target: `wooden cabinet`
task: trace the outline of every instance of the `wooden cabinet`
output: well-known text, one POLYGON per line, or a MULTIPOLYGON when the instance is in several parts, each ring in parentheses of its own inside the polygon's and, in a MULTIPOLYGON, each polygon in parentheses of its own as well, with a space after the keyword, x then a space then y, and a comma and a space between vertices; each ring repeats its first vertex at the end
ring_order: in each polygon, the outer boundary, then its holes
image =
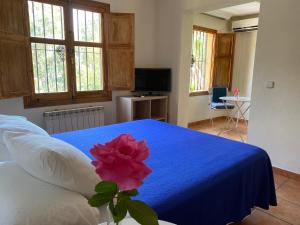
POLYGON ((118 122, 126 122, 136 120, 147 119, 151 119, 168 122, 168 96, 152 96, 138 97, 134 97, 128 96, 130 97, 119 97, 117 104, 117 117, 118 122))
POLYGON ((6 98, 30 95, 30 74, 32 70, 30 65, 31 65, 30 57, 27 18, 27 5, 25 0, 0 0, 0 71, 0 98, 6 98))
POLYGON ((134 14, 115 13, 105 14, 105 28, 107 48, 108 54, 108 74, 109 86, 108 84, 110 90, 132 90, 134 86, 134 14))

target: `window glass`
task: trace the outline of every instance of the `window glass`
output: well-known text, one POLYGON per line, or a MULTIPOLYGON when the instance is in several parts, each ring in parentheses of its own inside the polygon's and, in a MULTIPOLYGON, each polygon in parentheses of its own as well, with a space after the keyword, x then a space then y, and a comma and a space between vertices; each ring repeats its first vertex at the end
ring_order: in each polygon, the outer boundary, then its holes
POLYGON ((57 39, 64 40, 64 16, 63 7, 54 5, 31 1, 28 1, 29 16, 30 22, 30 33, 31 37, 35 37, 53 39, 57 39))
POLYGON ((190 92, 208 91, 210 87, 212 78, 213 64, 213 50, 214 46, 215 34, 202 31, 193 29, 192 50, 192 58, 190 74, 190 92))
POLYGON ((73 14, 74 34, 74 39, 75 41, 88 42, 93 42, 100 43, 102 42, 101 37, 101 28, 100 30, 101 24, 101 14, 77 9, 73 9, 73 14))
POLYGON ((103 78, 102 55, 102 50, 101 48, 91 47, 75 47, 75 52, 76 74, 76 83, 77 91, 94 91, 103 90, 103 78))
POLYGON ((45 93, 66 92, 67 90, 66 65, 65 51, 65 47, 62 45, 47 44, 39 43, 31 43, 32 51, 32 59, 33 63, 34 75, 35 93, 45 93))

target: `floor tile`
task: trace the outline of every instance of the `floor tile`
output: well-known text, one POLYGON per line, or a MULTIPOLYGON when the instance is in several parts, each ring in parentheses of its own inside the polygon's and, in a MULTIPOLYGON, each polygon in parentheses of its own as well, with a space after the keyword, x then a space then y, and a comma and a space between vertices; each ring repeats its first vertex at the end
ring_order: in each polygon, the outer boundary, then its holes
POLYGON ((277 189, 282 186, 286 181, 287 183, 288 178, 280 174, 274 172, 274 176, 275 184, 276 189, 277 189))
POLYGON ((300 182, 298 181, 292 180, 294 179, 290 179, 282 185, 277 191, 278 196, 279 196, 291 202, 299 205, 300 207, 300 182))
POLYGON ((261 211, 257 210, 256 209, 253 213, 241 222, 232 224, 230 225, 289 225, 289 223, 283 221, 267 214, 261 211))
MULTIPOLYGON (((197 125, 190 126, 191 129, 197 130, 201 132, 207 133, 215 135, 218 135, 220 131, 229 130, 226 128, 225 120, 223 119, 218 119, 214 122, 214 126, 211 125, 211 123, 206 121, 201 124, 197 125)), ((246 125, 242 122, 240 122, 238 128, 239 132, 236 130, 225 132, 223 132, 220 136, 225 138, 230 139, 237 141, 242 141, 240 135, 241 132, 242 137, 246 142, 247 140, 247 129, 246 125)), ((232 123, 231 126, 232 128, 232 123)))
MULTIPOLYGON (((278 200, 278 206, 276 207, 271 207, 270 210, 264 210, 265 213, 272 215, 291 224, 296 225, 300 225, 300 206, 299 206, 288 201, 279 197, 278 196, 277 202, 278 200)), ((257 209, 260 210, 262 209, 257 209)))

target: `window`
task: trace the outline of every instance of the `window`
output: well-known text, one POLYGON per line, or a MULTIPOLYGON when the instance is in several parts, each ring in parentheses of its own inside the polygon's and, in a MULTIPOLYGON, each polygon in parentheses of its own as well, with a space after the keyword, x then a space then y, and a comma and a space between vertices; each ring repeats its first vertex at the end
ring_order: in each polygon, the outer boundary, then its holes
POLYGON ((78 92, 103 90, 104 85, 103 84, 104 71, 103 66, 102 36, 101 27, 101 14, 77 9, 73 9, 73 16, 75 47, 75 54, 76 76, 76 89, 78 92))
POLYGON ((85 0, 68 1, 56 0, 28 0, 28 6, 33 73, 32 86, 32 96, 26 99, 25 105, 32 106, 52 105, 82 102, 107 100, 111 100, 111 94, 108 90, 107 83, 107 77, 105 59, 106 54, 103 35, 103 22, 104 13, 109 12, 109 5, 85 0))
POLYGON ((110 5, 91 0, 3 0, 0 4, 0 12, 1 16, 0 23, 0 98, 24 97, 24 108, 90 102, 112 101, 111 90, 132 90, 134 85, 134 51, 135 47, 134 30, 135 17, 133 13, 110 12, 110 5))
POLYGON ((190 74, 190 95, 199 95, 208 94, 208 91, 211 86, 212 82, 214 62, 214 55, 215 43, 217 31, 205 28, 197 27, 199 26, 194 26, 193 30, 192 45, 192 58, 190 74))

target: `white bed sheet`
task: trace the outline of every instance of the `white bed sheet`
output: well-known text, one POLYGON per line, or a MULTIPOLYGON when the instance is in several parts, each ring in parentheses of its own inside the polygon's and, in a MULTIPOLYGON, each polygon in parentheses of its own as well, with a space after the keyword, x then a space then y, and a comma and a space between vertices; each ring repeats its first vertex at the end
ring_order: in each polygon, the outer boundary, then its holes
POLYGON ((37 179, 28 174, 14 162, 2 162, 0 165, 0 197, 1 201, 0 208, 0 224, 3 225, 96 225, 106 220, 106 216, 105 211, 99 211, 98 209, 90 207, 86 198, 81 195, 44 182, 37 179))

